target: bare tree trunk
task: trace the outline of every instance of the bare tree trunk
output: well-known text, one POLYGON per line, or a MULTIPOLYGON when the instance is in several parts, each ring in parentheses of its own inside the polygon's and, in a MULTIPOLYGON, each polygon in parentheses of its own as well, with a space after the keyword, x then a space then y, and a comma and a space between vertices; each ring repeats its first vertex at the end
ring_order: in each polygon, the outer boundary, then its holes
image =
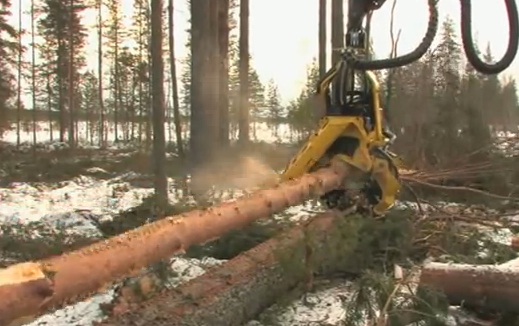
POLYGON ((176 67, 175 43, 174 30, 174 0, 168 0, 168 19, 169 41, 170 63, 170 68, 173 102, 173 116, 174 122, 177 147, 178 154, 182 164, 185 165, 185 156, 183 143, 182 138, 182 129, 180 113, 178 87, 176 67))
POLYGON ((166 89, 167 91, 165 97, 166 101, 165 105, 166 109, 167 134, 167 143, 171 143, 173 135, 172 134, 172 103, 171 98, 172 96, 171 91, 172 87, 171 82, 171 78, 165 78, 167 79, 166 84, 166 89))
MULTIPOLYGON (((119 38, 118 40, 119 31, 117 28, 115 32, 114 47, 114 74, 113 78, 114 86, 114 117, 113 115, 114 121, 114 141, 117 142, 119 141, 119 132, 118 134, 119 120, 120 99, 121 95, 119 86, 120 88, 119 80, 120 82, 119 67, 119 38)), ((119 22, 116 17, 116 21, 114 24, 119 27, 119 22)))
POLYGON ((332 38, 331 42, 332 44, 332 65, 340 60, 340 52, 344 45, 344 23, 343 4, 343 0, 332 0, 332 8, 331 6, 332 16, 331 28, 332 38))
POLYGON ((222 0, 209 1, 209 25, 206 26, 207 30, 207 34, 210 50, 211 48, 207 76, 209 92, 208 93, 208 106, 205 108, 208 109, 208 118, 210 115, 210 136, 212 140, 211 146, 214 152, 221 147, 220 140, 220 130, 221 126, 220 113, 220 98, 219 93, 221 88, 220 85, 220 64, 219 33, 219 8, 222 0))
POLYGON ((134 141, 135 139, 135 127, 136 129, 135 122, 137 116, 136 111, 135 101, 136 99, 135 95, 136 89, 136 85, 135 80, 134 78, 132 82, 132 86, 131 95, 132 93, 131 100, 131 104, 130 104, 132 112, 131 117, 130 136, 131 140, 134 141))
POLYGON ((153 105, 153 157, 152 157, 154 172, 154 182, 155 194, 158 206, 161 208, 160 216, 165 212, 161 211, 168 205, 168 187, 165 167, 166 161, 165 151, 166 151, 165 129, 164 124, 165 109, 164 88, 164 65, 162 55, 162 43, 163 39, 162 32, 162 11, 163 5, 162 0, 151 0, 151 46, 152 68, 152 87, 153 91, 152 95, 153 105))
POLYGON ((99 108, 100 112, 99 142, 99 145, 104 148, 106 146, 105 141, 105 111, 103 93, 103 49, 102 45, 103 35, 103 23, 102 10, 103 4, 102 0, 98 0, 98 76, 99 79, 98 82, 99 108))
POLYGON ((47 73, 46 80, 47 100, 48 117, 49 121, 49 125, 50 141, 53 141, 53 123, 52 104, 52 97, 51 99, 52 93, 50 75, 51 74, 47 73))
MULTIPOLYGON (((141 68, 142 70, 142 64, 139 60, 139 81, 138 90, 139 96, 138 94, 139 102, 139 111, 138 118, 139 116, 138 131, 138 139, 139 143, 142 143, 143 127, 144 112, 143 99, 143 90, 142 73, 141 68)), ((140 44, 139 53, 139 58, 142 58, 142 49, 140 44)))
POLYGON ((148 46, 148 67, 150 83, 149 81, 148 86, 148 95, 146 103, 146 113, 145 117, 146 123, 145 128, 146 126, 145 134, 146 132, 146 137, 145 146, 148 151, 151 147, 152 143, 151 144, 152 132, 152 110, 153 84, 151 81, 153 78, 152 60, 151 53, 151 35, 150 37, 150 46, 148 46))
POLYGON ((17 111, 16 126, 17 142, 17 146, 19 146, 21 142, 21 120, 22 108, 21 95, 22 91, 21 87, 22 71, 22 54, 23 56, 22 47, 22 1, 20 0, 19 3, 19 8, 18 17, 19 21, 18 36, 18 45, 19 49, 18 54, 17 80, 17 111))
MULTIPOLYGON (((76 111, 75 112, 74 116, 75 134, 75 143, 77 144, 79 141, 79 126, 78 115, 76 111)), ((76 109, 79 104, 78 103, 79 101, 74 100, 75 105, 74 105, 76 109)))
POLYGON ((327 13, 326 15, 327 0, 319 0, 319 41, 318 39, 319 45, 319 72, 320 78, 323 78, 326 72, 326 63, 327 59, 326 52, 326 39, 327 13))
POLYGON ((249 128, 249 117, 250 113, 249 102, 249 55, 249 0, 240 0, 240 27, 239 50, 239 69, 240 91, 239 123, 239 142, 243 144, 248 143, 250 139, 249 128))
POLYGON ((35 13, 35 7, 34 0, 31 0, 31 67, 32 89, 32 102, 33 112, 32 118, 33 144, 36 145, 37 141, 37 133, 36 135, 37 127, 37 118, 36 109, 37 105, 36 102, 36 52, 35 33, 36 35, 35 26, 36 25, 35 18, 36 20, 35 13))
MULTIPOLYGON (((398 0, 393 0, 392 8, 391 9, 390 24, 389 33, 390 31, 391 47, 390 58, 395 58, 398 54, 398 44, 401 32, 401 30, 399 30, 395 38, 394 27, 394 17, 397 1, 398 0)), ((395 69, 389 69, 387 77, 386 87, 387 87, 386 93, 385 110, 386 119, 389 119, 389 115, 388 113, 390 109, 390 104, 392 95, 394 74, 395 74, 395 69)))
POLYGON ((59 142, 65 142, 65 135, 67 131, 67 109, 65 103, 64 85, 65 81, 64 71, 66 71, 65 60, 66 50, 65 52, 64 36, 59 33, 57 41, 58 45, 57 62, 58 70, 56 76, 57 76, 58 92, 58 99, 59 121, 60 129, 59 142))
POLYGON ((215 109, 216 103, 212 102, 213 88, 211 84, 217 76, 210 76, 210 74, 216 72, 212 66, 214 57, 212 45, 214 44, 211 31, 210 20, 214 20, 211 14, 212 1, 200 0, 192 0, 191 5, 192 28, 191 51, 192 55, 191 74, 191 108, 190 125, 191 135, 190 144, 191 148, 190 152, 191 168, 196 169, 212 158, 217 148, 218 140, 218 113, 215 109))
POLYGON ((220 119, 219 127, 220 145, 223 147, 228 147, 230 142, 229 129, 230 122, 229 121, 229 39, 229 0, 218 0, 218 38, 219 58, 220 62, 219 67, 219 107, 220 119))
POLYGON ((73 20, 74 4, 74 0, 70 0, 69 5, 69 45, 69 58, 68 77, 69 81, 68 96, 69 122, 68 138, 70 147, 73 148, 75 147, 75 111, 74 104, 75 96, 75 92, 74 53, 74 31, 73 20))

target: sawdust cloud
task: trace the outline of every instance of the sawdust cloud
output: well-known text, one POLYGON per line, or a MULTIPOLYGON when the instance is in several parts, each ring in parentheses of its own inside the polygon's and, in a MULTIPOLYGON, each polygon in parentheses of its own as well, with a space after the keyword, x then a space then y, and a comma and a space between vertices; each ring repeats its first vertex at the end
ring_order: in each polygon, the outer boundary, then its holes
POLYGON ((208 164, 194 171, 192 175, 191 190, 196 193, 204 192, 214 187, 215 190, 238 189, 242 190, 260 187, 266 185, 276 183, 278 178, 276 171, 267 164, 264 159, 253 155, 247 155, 238 157, 220 157, 208 164))

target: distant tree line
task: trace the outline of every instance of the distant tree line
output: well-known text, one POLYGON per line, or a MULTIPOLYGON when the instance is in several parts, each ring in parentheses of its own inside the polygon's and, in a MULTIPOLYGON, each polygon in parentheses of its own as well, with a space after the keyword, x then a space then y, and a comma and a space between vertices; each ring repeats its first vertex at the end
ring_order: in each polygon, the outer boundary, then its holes
MULTIPOLYGON (((150 0, 133 0, 134 12, 131 27, 124 26, 120 1, 114 0, 67 0, 32 0, 30 13, 33 19, 30 31, 8 25, 10 0, 0 0, 0 27, 3 36, 0 40, 0 130, 6 130, 14 121, 18 132, 32 130, 34 134, 41 122, 46 122, 51 136, 58 130, 58 139, 73 144, 79 141, 79 123, 86 125, 86 140, 101 145, 115 140, 143 142, 149 148, 153 134, 152 113, 151 14, 150 0), (97 44, 98 66, 96 71, 86 69, 86 48, 97 44), (96 14, 95 26, 86 26, 81 14, 86 10, 96 14), (25 110, 21 97, 28 92, 36 110, 25 110), (34 51, 31 62, 23 62, 23 51, 34 51), (93 27, 97 38, 94 44, 88 44, 89 32, 93 27), (31 46, 24 48, 22 41, 31 38, 31 46), (29 89, 22 89, 22 79, 29 89)), ((316 82, 326 69, 326 15, 325 0, 319 1, 319 56, 308 65, 307 81, 299 96, 283 107, 276 81, 261 82, 248 49, 248 0, 219 0, 209 4, 201 0, 190 0, 189 5, 191 13, 191 28, 189 32, 188 53, 177 76, 176 58, 173 52, 173 1, 162 3, 163 57, 169 59, 164 62, 167 138, 200 143, 194 150, 200 153, 211 152, 207 149, 225 147, 235 138, 246 142, 255 137, 256 122, 267 122, 277 137, 279 124, 289 124, 294 139, 303 139, 315 128, 319 113, 311 100, 316 82), (213 139, 218 142, 211 145, 203 139, 213 139)), ((469 151, 490 141, 493 131, 516 131, 519 120, 518 104, 515 79, 500 81, 498 76, 482 76, 464 63, 458 37, 454 32, 452 19, 444 22, 440 43, 421 60, 409 66, 380 73, 385 89, 384 102, 390 118, 390 126, 398 136, 396 148, 403 150, 412 162, 438 162, 452 154, 461 146, 469 151)), ((332 0, 332 50, 343 46, 342 1, 332 0)), ((491 51, 485 49, 486 60, 492 61, 491 51)), ((331 53, 337 60, 337 50, 331 53)), ((193 145, 185 150, 193 152, 193 145)))

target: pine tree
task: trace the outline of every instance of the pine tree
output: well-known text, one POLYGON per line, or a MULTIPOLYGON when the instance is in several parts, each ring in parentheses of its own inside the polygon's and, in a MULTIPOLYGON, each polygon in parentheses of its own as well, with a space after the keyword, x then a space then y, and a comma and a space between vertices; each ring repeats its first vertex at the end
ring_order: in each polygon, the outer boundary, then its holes
POLYGON ((163 49, 162 22, 163 4, 162 0, 151 0, 151 13, 152 17, 151 34, 151 50, 152 64, 153 114, 153 153, 152 157, 154 178, 154 195, 159 209, 158 218, 163 217, 168 203, 168 184, 166 172, 166 145, 164 125, 165 115, 164 80, 164 67, 162 51, 163 49))
POLYGON ((18 32, 8 23, 10 13, 11 3, 9 0, 0 0, 0 33, 2 36, 0 39, 0 137, 9 128, 8 117, 8 111, 11 105, 10 105, 9 101, 15 93, 15 78, 12 70, 16 65, 16 59, 19 49, 16 40, 18 32))
MULTIPOLYGON (((495 130, 501 130, 503 122, 502 118, 504 114, 500 101, 501 99, 500 92, 501 86, 498 75, 480 75, 479 77, 481 81, 481 96, 480 98, 485 121, 487 121, 493 126, 495 130)), ((488 63, 495 62, 489 44, 487 44, 486 50, 483 59, 488 63)))
POLYGON ((82 79, 81 90, 83 99, 82 104, 82 110, 85 114, 86 126, 86 137, 87 141, 89 141, 91 145, 94 145, 94 135, 98 134, 100 115, 99 94, 98 83, 98 78, 93 71, 88 71, 83 74, 82 79))
MULTIPOLYGON (((238 127, 239 119, 240 98, 239 59, 237 55, 234 55, 230 63, 229 82, 229 96, 230 114, 231 134, 235 135, 238 127)), ((250 64, 249 67, 249 77, 248 75, 249 88, 248 93, 252 119, 251 123, 254 123, 261 115, 261 111, 265 105, 265 89, 253 64, 250 64)), ((234 50, 229 51, 232 53, 237 53, 237 44, 234 44, 234 50)), ((253 63, 253 59, 251 55, 248 60, 253 63)))
MULTIPOLYGON (((79 75, 77 72, 79 68, 85 65, 85 60, 83 52, 86 39, 86 30, 81 21, 81 13, 86 8, 80 0, 73 2, 72 6, 62 1, 54 0, 44 0, 43 5, 41 9, 44 14, 40 19, 38 23, 40 32, 44 39, 46 44, 47 50, 55 53, 54 58, 49 58, 49 73, 55 74, 54 86, 57 90, 57 104, 59 113, 60 135, 60 141, 64 142, 66 133, 70 126, 70 107, 67 107, 67 96, 70 86, 78 83, 79 75), (69 65, 70 57, 74 57, 74 66, 69 65), (73 42, 68 41, 71 35, 73 42), (72 67, 75 71, 69 71, 72 67)), ((73 129, 69 130, 73 136, 68 139, 74 139, 73 129)))
POLYGON ((120 114, 122 109, 121 86, 120 74, 121 66, 121 60, 120 56, 121 46, 125 36, 124 32, 122 11, 120 3, 118 0, 111 0, 108 2, 109 16, 106 36, 106 44, 108 47, 107 56, 112 68, 111 69, 112 76, 110 78, 111 100, 113 111, 114 133, 114 140, 118 142, 119 138, 120 114))
POLYGON ((274 136, 277 137, 278 135, 278 128, 282 118, 282 108, 280 95, 278 87, 272 79, 268 83, 266 87, 266 98, 267 120, 268 124, 270 128, 273 128, 274 132, 274 136))
POLYGON ((135 126, 134 122, 137 115, 136 114, 135 104, 138 72, 137 70, 138 64, 136 55, 126 46, 120 50, 119 57, 119 66, 118 79, 119 89, 120 107, 123 118, 124 116, 124 121, 122 125, 123 129, 123 134, 125 141, 133 140, 135 136, 135 126))
POLYGON ((503 125, 506 131, 513 132, 517 132, 517 127, 519 123, 519 104, 517 84, 515 79, 511 78, 507 78, 503 84, 500 94, 501 98, 500 104, 502 105, 503 118, 504 122, 503 125))
POLYGON ((142 137, 145 127, 149 125, 149 113, 151 100, 150 89, 150 78, 151 76, 149 66, 150 30, 150 21, 149 0, 134 0, 134 13, 132 19, 133 21, 131 33, 131 38, 135 41, 137 49, 137 93, 135 106, 138 113, 138 137, 139 141, 142 141, 142 137))
POLYGON ((435 128, 431 136, 437 139, 437 143, 431 144, 430 152, 435 153, 438 158, 445 159, 453 156, 459 153, 460 141, 460 137, 459 130, 464 126, 461 112, 459 95, 461 90, 461 78, 460 74, 461 58, 461 48, 456 34, 454 30, 454 23, 451 18, 447 18, 443 25, 440 43, 436 49, 434 59, 436 67, 435 78, 435 82, 437 114, 435 128))
POLYGON ((466 122, 465 126, 462 130, 463 136, 462 138, 466 143, 462 150, 468 152, 472 152, 477 151, 491 143, 491 136, 487 120, 484 115, 485 110, 482 101, 482 91, 483 85, 482 81, 471 65, 467 64, 463 78, 461 92, 460 96, 462 109, 465 115, 464 119, 466 122))
POLYGON ((290 103, 288 110, 288 121, 296 131, 300 137, 305 137, 310 132, 315 129, 319 115, 312 99, 314 95, 316 86, 319 80, 319 69, 316 58, 314 58, 311 64, 307 68, 307 77, 306 82, 299 96, 290 103))

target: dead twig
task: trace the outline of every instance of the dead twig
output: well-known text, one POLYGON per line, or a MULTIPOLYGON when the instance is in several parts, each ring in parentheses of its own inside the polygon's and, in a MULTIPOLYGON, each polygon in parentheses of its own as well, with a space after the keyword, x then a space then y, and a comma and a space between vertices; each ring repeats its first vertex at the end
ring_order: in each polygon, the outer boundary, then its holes
POLYGON ((427 182, 422 181, 418 179, 406 177, 406 181, 419 184, 427 187, 441 190, 456 191, 462 191, 475 193, 481 195, 492 198, 502 200, 506 200, 519 201, 519 198, 504 196, 493 194, 489 192, 469 187, 459 186, 447 186, 434 184, 427 182))

